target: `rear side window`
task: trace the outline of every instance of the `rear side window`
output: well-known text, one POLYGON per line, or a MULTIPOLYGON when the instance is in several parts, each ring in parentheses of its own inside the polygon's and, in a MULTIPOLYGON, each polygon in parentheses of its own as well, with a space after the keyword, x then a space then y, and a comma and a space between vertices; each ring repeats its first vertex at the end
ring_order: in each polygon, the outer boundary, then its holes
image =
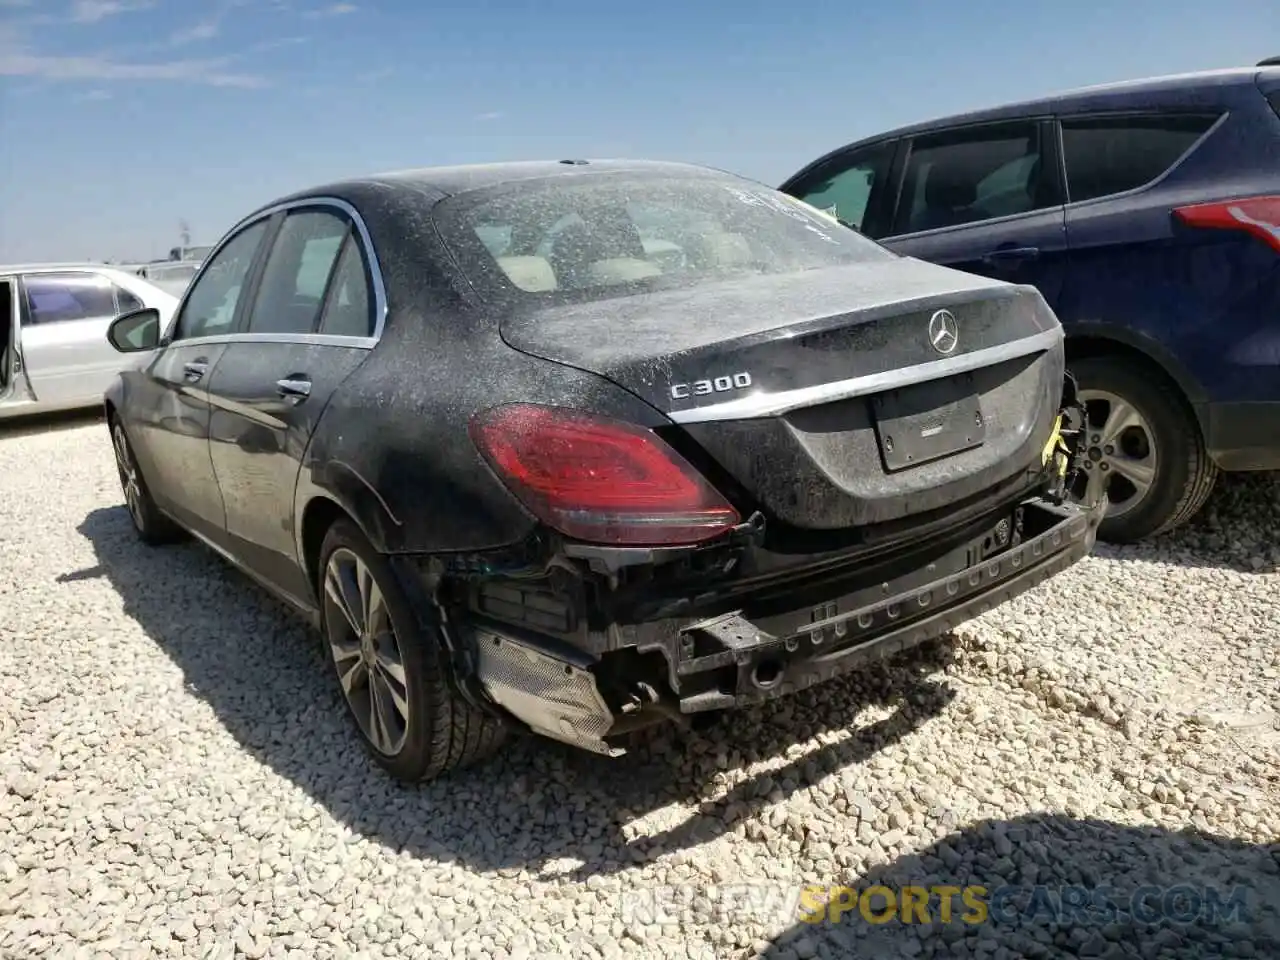
POLYGON ((1215 116, 1162 115, 1143 117, 1086 118, 1065 120, 1061 123, 1069 201, 1079 202, 1129 191, 1148 184, 1169 170, 1215 122, 1215 116))
POLYGON ((1039 124, 1033 120, 966 128, 916 138, 912 144, 892 234, 905 234, 945 228, 1026 213, 1056 205, 1057 199, 1045 175, 1039 124))
POLYGON ((354 233, 348 233, 335 271, 319 327, 319 333, 340 336, 365 337, 374 335, 374 325, 369 292, 369 278, 361 249, 354 233))
POLYGON ((131 292, 117 285, 115 288, 118 314, 122 314, 133 311, 143 309, 145 305, 141 299, 131 292))
POLYGON ((272 246, 248 327, 249 333, 311 333, 316 327, 329 277, 348 229, 347 219, 329 211, 308 210, 288 214, 272 246))
POLYGON ((28 310, 28 323, 39 324, 114 317, 117 312, 113 284, 105 277, 90 273, 50 273, 25 277, 24 281, 28 310))

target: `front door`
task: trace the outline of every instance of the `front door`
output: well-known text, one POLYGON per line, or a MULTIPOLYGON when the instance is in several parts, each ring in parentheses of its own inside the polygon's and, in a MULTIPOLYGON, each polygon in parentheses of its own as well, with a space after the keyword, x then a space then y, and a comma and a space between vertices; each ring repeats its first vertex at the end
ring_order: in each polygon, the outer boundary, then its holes
POLYGON ((1036 286, 1052 308, 1058 303, 1066 274, 1068 250, 1059 160, 1052 124, 1045 120, 1028 119, 966 127, 918 136, 905 143, 901 187, 883 243, 894 252, 996 279, 1036 286))
POLYGON ((18 319, 16 278, 0 278, 0 404, 12 399, 19 369, 16 346, 17 340, 17 325, 18 319))
POLYGON ((804 201, 873 239, 880 239, 886 216, 892 213, 891 197, 890 175, 897 142, 892 140, 840 151, 817 161, 794 176, 779 189, 804 201))
POLYGON ((307 206, 288 211, 272 245, 245 328, 218 365, 209 387, 213 407, 210 428, 212 462, 225 506, 228 547, 249 568, 298 600, 310 593, 296 550, 294 497, 303 456, 320 417, 335 390, 366 357, 372 344, 373 322, 368 272, 360 241, 345 213, 333 207, 307 206))
POLYGON ((225 512, 209 452, 210 405, 208 388, 216 369, 223 360, 243 304, 242 292, 248 287, 258 251, 269 223, 262 219, 241 230, 217 252, 197 278, 179 308, 172 330, 135 382, 136 395, 130 397, 130 407, 134 414, 132 443, 141 468, 159 505, 182 523, 215 542, 222 543, 225 532, 225 512))

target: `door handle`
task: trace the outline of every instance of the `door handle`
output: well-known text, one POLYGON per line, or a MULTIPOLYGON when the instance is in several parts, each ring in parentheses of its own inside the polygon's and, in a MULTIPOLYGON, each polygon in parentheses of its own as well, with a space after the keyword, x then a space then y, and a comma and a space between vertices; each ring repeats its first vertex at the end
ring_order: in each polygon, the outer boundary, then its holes
POLYGON ((983 262, 992 265, 1017 261, 1031 260, 1038 258, 1040 251, 1038 247, 1032 246, 1022 247, 1002 247, 990 252, 983 256, 983 262))
POLYGON ((276 381, 277 390, 280 396, 300 402, 310 395, 312 384, 310 380, 304 379, 287 378, 276 381))
POLYGON ((208 362, 204 358, 194 361, 185 363, 183 366, 184 375, 187 380, 193 382, 200 380, 208 372, 208 362))

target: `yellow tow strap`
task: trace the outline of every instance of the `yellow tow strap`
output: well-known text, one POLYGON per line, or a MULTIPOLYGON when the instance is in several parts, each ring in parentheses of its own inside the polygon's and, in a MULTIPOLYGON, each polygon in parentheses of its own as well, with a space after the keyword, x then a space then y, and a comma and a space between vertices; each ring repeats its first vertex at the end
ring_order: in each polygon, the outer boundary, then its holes
POLYGON ((1061 434, 1062 418, 1060 413, 1056 418, 1052 432, 1042 451, 1042 465, 1047 466, 1051 460, 1056 458, 1056 468, 1059 476, 1065 477, 1068 471, 1070 462, 1070 452, 1061 434))

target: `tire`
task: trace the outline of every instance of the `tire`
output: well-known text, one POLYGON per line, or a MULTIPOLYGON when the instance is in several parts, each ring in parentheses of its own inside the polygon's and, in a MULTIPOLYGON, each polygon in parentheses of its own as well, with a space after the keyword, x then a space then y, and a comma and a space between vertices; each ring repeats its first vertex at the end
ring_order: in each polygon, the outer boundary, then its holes
POLYGON ((1080 399, 1086 409, 1089 428, 1086 443, 1090 462, 1073 493, 1082 498, 1091 481, 1095 491, 1105 482, 1111 506, 1099 529, 1099 539, 1114 544, 1134 543, 1181 526, 1200 511, 1213 489, 1220 471, 1209 456, 1193 411, 1176 387, 1162 373, 1145 364, 1117 355, 1102 355, 1067 363, 1077 381, 1080 399), (1130 477, 1151 478, 1145 493, 1130 477), (1134 416, 1126 416, 1116 402, 1127 404, 1134 416), (1117 433, 1114 428, 1117 422, 1133 425, 1117 433))
POLYGON ((321 548, 318 586, 325 651, 350 715, 371 757, 395 778, 406 783, 423 782, 486 759, 502 745, 506 730, 502 722, 469 704, 452 687, 446 648, 435 629, 419 622, 386 560, 351 521, 339 518, 328 531, 321 548), (384 722, 375 725, 374 695, 391 710, 377 712, 384 722), (348 619, 338 598, 344 593, 353 616, 348 619), (371 624, 362 632, 373 640, 360 640, 356 627, 371 624))
POLYGON ((185 537, 185 531, 160 511, 153 498, 138 465, 123 425, 115 415, 108 420, 117 469, 126 505, 136 533, 140 540, 149 545, 159 545, 179 541, 185 537))

